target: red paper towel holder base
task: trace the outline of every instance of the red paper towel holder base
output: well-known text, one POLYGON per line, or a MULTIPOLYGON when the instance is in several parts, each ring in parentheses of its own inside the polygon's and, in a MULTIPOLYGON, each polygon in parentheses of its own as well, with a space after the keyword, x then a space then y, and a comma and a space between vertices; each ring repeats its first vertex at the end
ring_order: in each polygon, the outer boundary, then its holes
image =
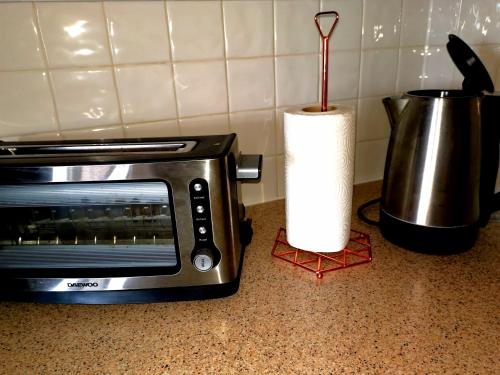
POLYGON ((345 249, 332 253, 322 253, 302 250, 295 248, 288 243, 286 239, 286 229, 281 227, 278 231, 274 245, 271 252, 273 256, 315 273, 317 278, 321 279, 325 273, 354 266, 371 262, 372 258, 371 245, 369 235, 353 230, 350 231, 350 239, 345 249))

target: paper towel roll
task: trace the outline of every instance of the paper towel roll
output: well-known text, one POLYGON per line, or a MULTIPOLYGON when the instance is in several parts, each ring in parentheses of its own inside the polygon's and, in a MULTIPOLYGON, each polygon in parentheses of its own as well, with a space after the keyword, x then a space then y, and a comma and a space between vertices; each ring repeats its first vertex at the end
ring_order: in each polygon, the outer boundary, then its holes
POLYGON ((354 171, 355 131, 354 110, 347 106, 333 105, 325 112, 320 112, 320 107, 311 107, 286 111, 284 115, 286 207, 287 239, 290 245, 300 249, 321 252, 333 252, 343 250, 349 241, 352 204, 352 198, 354 171))

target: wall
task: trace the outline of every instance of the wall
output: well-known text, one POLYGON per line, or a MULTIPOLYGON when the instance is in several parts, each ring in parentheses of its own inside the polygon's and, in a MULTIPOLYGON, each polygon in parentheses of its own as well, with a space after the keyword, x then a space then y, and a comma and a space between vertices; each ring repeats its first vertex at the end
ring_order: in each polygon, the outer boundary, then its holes
POLYGON ((243 152, 264 154, 264 175, 262 184, 244 186, 244 200, 248 204, 284 197, 282 115, 286 107, 319 102, 320 40, 313 21, 314 14, 320 10, 338 10, 342 18, 332 40, 330 93, 333 101, 354 106, 357 112, 356 183, 382 178, 389 128, 380 98, 409 89, 459 87, 461 78, 448 57, 445 46, 448 31, 460 35, 475 48, 488 67, 498 90, 500 85, 500 0, 352 0, 264 1, 238 1, 44 2, 0 3, 0 139, 12 140, 141 137, 237 132, 243 152))

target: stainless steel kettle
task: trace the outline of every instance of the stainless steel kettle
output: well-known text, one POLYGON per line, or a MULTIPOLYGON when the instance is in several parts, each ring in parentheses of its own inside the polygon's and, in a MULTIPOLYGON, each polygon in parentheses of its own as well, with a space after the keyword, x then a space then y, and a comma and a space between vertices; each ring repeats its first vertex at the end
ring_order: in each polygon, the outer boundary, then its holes
POLYGON ((498 209, 498 195, 494 196, 495 182, 499 161, 500 95, 483 95, 482 91, 493 92, 493 85, 487 71, 472 50, 456 36, 451 35, 447 48, 452 58, 465 77, 462 90, 425 90, 411 91, 401 96, 384 98, 383 102, 390 120, 391 133, 385 167, 380 212, 380 228, 384 237, 399 245, 413 250, 435 253, 456 252, 470 248, 475 242, 479 227, 487 222, 493 209, 498 209))

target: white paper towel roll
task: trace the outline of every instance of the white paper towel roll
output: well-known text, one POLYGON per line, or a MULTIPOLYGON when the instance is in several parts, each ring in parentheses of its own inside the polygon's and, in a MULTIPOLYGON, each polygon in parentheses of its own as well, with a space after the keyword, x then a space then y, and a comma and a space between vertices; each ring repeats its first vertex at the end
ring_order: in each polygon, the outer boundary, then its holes
POLYGON ((354 171, 355 131, 354 110, 347 106, 334 105, 326 112, 319 112, 319 106, 286 111, 284 115, 286 206, 287 239, 290 245, 300 249, 321 252, 333 252, 343 250, 349 241, 352 204, 352 198, 354 171))

